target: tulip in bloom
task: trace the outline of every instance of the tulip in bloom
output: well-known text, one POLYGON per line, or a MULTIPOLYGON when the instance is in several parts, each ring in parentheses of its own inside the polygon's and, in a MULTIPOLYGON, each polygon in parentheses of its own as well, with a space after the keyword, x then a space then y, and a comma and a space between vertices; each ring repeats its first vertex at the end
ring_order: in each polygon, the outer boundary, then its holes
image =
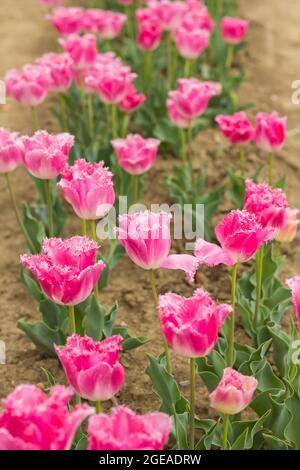
POLYGON ((284 220, 284 224, 282 228, 276 233, 275 240, 279 242, 280 243, 290 243, 296 238, 297 232, 298 227, 300 220, 298 219, 299 211, 300 210, 296 209, 287 208, 285 211, 284 220))
POLYGON ((136 89, 134 85, 129 85, 126 90, 126 94, 123 98, 118 104, 119 109, 123 112, 128 114, 132 113, 138 109, 145 101, 147 97, 143 94, 139 94, 136 89))
POLYGON ((84 420, 89 416, 94 413, 94 409, 85 404, 74 406, 71 412, 67 406, 73 394, 71 390, 62 386, 56 386, 52 388, 49 397, 43 391, 34 385, 20 385, 2 402, 3 406, 3 410, 0 414, 0 450, 70 450, 75 433, 84 420))
POLYGON ((36 60, 37 64, 45 68, 49 76, 49 91, 58 92, 58 93, 67 91, 70 87, 72 83, 73 79, 73 61, 69 54, 51 53, 47 53, 40 58, 36 60))
POLYGON ((211 406, 221 413, 229 415, 234 415, 239 413, 245 409, 252 401, 259 382, 253 377, 249 376, 245 376, 231 368, 225 368, 224 370, 222 379, 217 387, 210 395, 210 402, 211 406))
POLYGON ((258 221, 264 228, 268 228, 274 231, 282 229, 284 225, 286 210, 288 207, 288 202, 286 197, 282 190, 277 188, 274 189, 266 184, 257 184, 250 180, 246 180, 246 191, 244 203, 244 209, 256 216, 258 221))
POLYGON ((146 20, 139 23, 139 28, 137 37, 137 41, 138 47, 146 51, 152 51, 156 49, 160 43, 162 34, 162 30, 157 22, 149 20, 146 20))
MULTIPOLYGON (((210 266, 215 266, 220 264, 224 264, 228 266, 232 266, 238 263, 250 260, 255 254, 263 243, 270 239, 270 231, 262 226, 259 222, 255 214, 245 211, 233 210, 223 218, 215 230, 216 237, 221 246, 206 242, 202 239, 196 240, 195 254, 200 263, 210 266)), ((274 231, 271 231, 272 236, 274 231)))
POLYGON ((131 215, 126 214, 119 217, 119 227, 115 230, 120 243, 125 249, 130 259, 137 265, 146 270, 155 270, 160 268, 173 269, 177 269, 185 271, 188 280, 192 282, 198 265, 198 261, 194 256, 181 254, 175 255, 169 255, 171 247, 171 237, 170 230, 171 214, 163 212, 156 213, 148 211, 143 211, 131 215))
POLYGON ((74 165, 66 168, 58 185, 61 190, 64 197, 72 206, 74 211, 79 218, 87 220, 95 220, 100 219, 106 216, 113 206, 115 201, 115 193, 112 178, 113 174, 104 167, 104 162, 100 162, 95 164, 89 163, 85 159, 80 159, 75 161, 74 165))
POLYGON ((300 276, 296 276, 292 278, 287 280, 286 281, 286 285, 291 289, 292 293, 292 300, 296 310, 296 315, 297 319, 298 329, 300 332, 300 276))
POLYGON ((180 1, 176 1, 160 0, 161 1, 154 0, 149 1, 149 6, 153 15, 153 18, 155 18, 163 31, 172 31, 178 27, 180 23, 182 15, 186 10, 186 6, 184 2, 180 1))
POLYGON ((195 29, 190 30, 186 28, 181 26, 175 30, 174 37, 176 46, 180 55, 187 59, 197 59, 204 50, 208 47, 210 38, 210 34, 207 30, 195 29))
POLYGON ((236 145, 241 145, 253 139, 254 133, 254 129, 251 122, 247 117, 245 112, 239 112, 232 115, 218 115, 215 120, 218 124, 225 138, 229 140, 231 144, 236 145))
POLYGON ((0 173, 8 173, 14 171, 22 159, 24 150, 24 146, 22 140, 16 132, 10 132, 0 127, 0 173))
POLYGON ((83 28, 84 13, 84 9, 79 7, 75 7, 67 8, 61 7, 54 10, 52 15, 47 17, 47 18, 52 24, 58 32, 59 34, 64 35, 77 34, 81 32, 83 28))
POLYGON ((278 113, 274 112, 272 114, 262 113, 258 113, 256 116, 256 126, 254 138, 254 143, 261 149, 269 153, 280 150, 283 146, 285 142, 286 134, 286 129, 287 117, 279 117, 278 113))
POLYGON ((152 167, 155 162, 160 142, 159 140, 150 138, 146 140, 137 134, 129 134, 126 139, 117 139, 111 142, 113 147, 119 160, 120 167, 127 172, 134 175, 139 175, 148 171, 152 167))
POLYGON ((42 67, 35 65, 25 65, 20 72, 14 69, 7 72, 5 79, 6 90, 7 94, 11 96, 21 103, 31 107, 35 107, 42 103, 47 96, 49 89, 49 77, 47 71, 42 67))
POLYGON ((197 29, 205 30, 211 33, 214 28, 214 23, 212 20, 206 7, 203 3, 196 0, 188 0, 186 3, 186 8, 184 13, 181 19, 180 25, 190 30, 197 29))
POLYGON ((65 133, 55 135, 51 135, 44 131, 38 131, 31 137, 23 137, 24 149, 23 162, 29 173, 39 179, 48 180, 55 178, 63 171, 67 163, 69 157, 69 153, 74 144, 74 137, 69 134, 65 133))
POLYGON ((172 420, 167 414, 158 412, 141 415, 137 415, 132 411, 124 406, 120 406, 114 409, 111 416, 101 414, 91 418, 88 426, 89 446, 89 450, 163 450, 164 446, 167 444, 172 427, 172 420))
POLYGON ((179 354, 185 357, 192 358, 203 357, 207 355, 212 351, 218 340, 218 333, 228 315, 232 312, 232 306, 225 304, 216 305, 207 292, 202 289, 197 289, 191 298, 185 298, 173 293, 168 293, 159 297, 159 307, 161 324, 163 333, 169 345, 179 354))
POLYGON ((78 70, 82 70, 90 65, 95 61, 97 54, 97 41, 95 36, 91 34, 87 34, 82 36, 73 34, 65 38, 60 38, 59 41, 66 53, 70 54, 71 57, 74 63, 74 67, 78 70))
POLYGON ((240 19, 241 18, 224 17, 221 22, 221 32, 223 40, 227 43, 236 45, 243 41, 247 33, 248 28, 249 24, 248 21, 240 19))
POLYGON ((29 256, 25 255, 21 256, 21 263, 30 270, 37 279, 46 296, 55 303, 68 306, 74 306, 85 301, 89 296, 97 283, 106 265, 101 261, 95 262, 98 246, 88 238, 76 236, 72 238, 64 240, 56 238, 48 239, 44 241, 42 246, 43 254, 29 256))
POLYGON ((113 336, 101 342, 96 342, 87 336, 81 337, 77 335, 68 337, 66 346, 62 348, 55 346, 55 350, 62 364, 69 383, 80 397, 93 401, 105 401, 110 399, 118 393, 124 382, 124 370, 118 359, 119 353, 122 350, 121 345, 123 338, 120 336, 113 336))
POLYGON ((88 9, 85 14, 84 25, 84 30, 93 33, 104 39, 110 40, 115 38, 120 35, 125 22, 127 18, 124 14, 106 10, 96 9, 88 9))

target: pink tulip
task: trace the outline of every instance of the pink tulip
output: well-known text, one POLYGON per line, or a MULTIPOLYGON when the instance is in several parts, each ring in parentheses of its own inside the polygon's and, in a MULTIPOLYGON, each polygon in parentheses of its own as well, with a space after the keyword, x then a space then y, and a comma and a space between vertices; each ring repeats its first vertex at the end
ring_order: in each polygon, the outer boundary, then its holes
POLYGON ((171 247, 171 237, 170 230, 171 214, 163 212, 156 213, 148 211, 136 213, 132 215, 127 214, 119 217, 119 227, 115 230, 120 243, 125 249, 130 259, 137 265, 146 270, 153 270, 161 268, 184 270, 188 280, 192 283, 198 264, 197 260, 194 256, 181 254, 177 255, 169 255, 171 247))
POLYGON ((54 10, 52 15, 48 16, 47 18, 57 30, 59 34, 64 35, 77 34, 81 32, 83 28, 84 14, 84 8, 75 7, 67 8, 61 7, 54 10))
POLYGON ((124 382, 124 369, 118 360, 119 352, 122 350, 121 345, 123 338, 120 336, 113 336, 101 342, 96 342, 87 336, 81 337, 77 335, 68 337, 66 346, 62 348, 55 346, 55 350, 62 364, 69 383, 78 395, 84 398, 95 402, 109 400, 119 392, 124 382))
POLYGON ((98 9, 88 9, 85 14, 84 25, 85 31, 93 33, 104 39, 110 40, 115 38, 120 35, 125 22, 127 18, 126 15, 119 13, 111 11, 98 9))
POLYGON ((46 99, 49 89, 49 77, 47 71, 42 67, 35 65, 25 65, 21 71, 11 70, 6 74, 5 79, 6 90, 7 94, 15 98, 19 102, 28 106, 35 107, 42 103, 46 99))
POLYGON ((296 314, 297 320, 298 329, 300 332, 300 276, 296 276, 292 278, 287 280, 286 281, 286 285, 291 289, 292 293, 292 300, 296 310, 296 314))
POLYGON ((254 133, 254 129, 251 122, 247 117, 245 112, 239 112, 232 115, 218 115, 215 120, 218 124, 225 138, 229 140, 231 144, 236 145, 240 145, 249 141, 253 139, 254 133))
POLYGON ((82 70, 90 65, 95 61, 97 54, 97 41, 95 36, 91 34, 87 34, 82 36, 74 34, 64 38, 60 38, 59 42, 67 53, 70 55, 74 63, 74 67, 78 70, 82 70))
POLYGON ((94 409, 85 404, 76 406, 70 411, 68 404, 73 394, 71 390, 62 386, 56 386, 52 388, 49 396, 43 393, 43 391, 34 385, 19 385, 6 399, 2 400, 3 410, 0 414, 0 450, 70 450, 75 434, 78 428, 87 417, 94 413, 94 409))
POLYGON ((243 41, 247 33, 248 28, 249 24, 248 21, 237 18, 228 17, 224 17, 221 22, 221 32, 223 40, 228 43, 236 45, 243 41))
POLYGON ((68 306, 74 306, 83 302, 88 298, 98 281, 106 265, 101 261, 95 263, 98 245, 87 238, 76 236, 72 238, 65 240, 54 238, 45 240, 42 246, 43 254, 29 256, 25 255, 21 256, 21 263, 30 270, 37 279, 46 296, 55 303, 68 306))
POLYGON ((74 144, 74 137, 69 134, 65 133, 55 135, 51 135, 44 131, 38 131, 31 137, 23 137, 24 149, 23 162, 28 172, 37 178, 45 180, 49 180, 57 177, 64 169, 67 163, 69 157, 69 153, 74 144))
POLYGON ((277 112, 273 112, 272 114, 262 113, 258 113, 256 116, 256 126, 254 138, 254 143, 261 149, 265 151, 270 153, 276 151, 281 150, 285 142, 286 134, 286 129, 287 117, 279 117, 277 112))
POLYGON ((152 138, 146 139, 137 134, 129 134, 126 139, 117 139, 111 142, 113 147, 119 160, 120 167, 127 172, 134 175, 139 175, 148 171, 155 163, 160 141, 152 138))
POLYGON ((158 23, 150 20, 146 20, 139 23, 139 28, 137 38, 137 43, 139 48, 146 51, 152 51, 156 49, 160 43, 162 34, 162 31, 158 23))
POLYGON ((250 180, 246 180, 246 192, 244 202, 244 209, 256 216, 258 221, 263 227, 275 230, 279 230, 283 228, 285 220, 285 213, 288 206, 287 198, 281 189, 273 188, 265 184, 257 184, 250 180))
POLYGON ((298 219, 299 211, 300 210, 296 209, 287 208, 285 211, 284 220, 284 224, 282 228, 276 233, 275 240, 279 242, 280 243, 290 243, 296 238, 297 232, 298 227, 300 220, 298 219))
POLYGON ((215 230, 216 237, 221 246, 206 242, 202 239, 196 240, 195 254, 200 263, 210 266, 215 266, 220 264, 224 264, 228 266, 232 266, 238 263, 250 260, 255 254, 263 243, 269 240, 274 232, 264 228, 259 222, 255 214, 252 214, 246 211, 233 210, 223 218, 215 230))
POLYGON ((49 76, 49 91, 58 92, 58 93, 67 91, 71 86, 73 79, 73 61, 69 55, 70 54, 48 53, 36 60, 37 64, 45 68, 49 76))
POLYGON ((137 415, 132 411, 124 406, 120 406, 114 409, 111 416, 101 414, 91 418, 88 425, 89 445, 89 450, 163 450, 164 446, 167 444, 172 427, 172 419, 166 414, 158 412, 141 415, 137 415))
POLYGON ((22 140, 17 132, 10 132, 0 127, 0 173, 8 173, 14 171, 22 159, 24 150, 24 146, 22 140))
POLYGON ((210 395, 210 402, 211 406, 221 413, 229 415, 234 415, 239 413, 245 409, 252 401, 259 382, 253 377, 249 376, 245 376, 231 368, 224 368, 223 377, 215 390, 210 395))
POLYGON ((232 312, 232 307, 226 304, 216 305, 207 292, 202 289, 197 289, 191 298, 185 298, 173 293, 169 293, 160 296, 159 301, 160 318, 163 333, 169 345, 179 354, 185 357, 192 358, 203 357, 207 355, 212 351, 218 340, 218 333, 228 315, 232 312))
POLYGON ((200 55, 209 45, 210 35, 208 31, 199 29, 194 29, 190 30, 181 26, 175 30, 174 37, 176 46, 180 55, 187 59, 197 59, 200 55))
POLYGON ((101 219, 106 216, 113 206, 115 202, 115 193, 112 179, 113 174, 104 167, 104 162, 100 162, 95 164, 89 163, 85 159, 80 159, 75 161, 73 166, 66 168, 58 185, 65 199, 71 204, 74 211, 79 218, 87 220, 94 220, 101 219))
POLYGON ((139 94, 136 89, 134 85, 129 85, 126 90, 126 94, 122 100, 118 103, 118 106, 121 111, 125 113, 132 113, 136 111, 145 101, 147 97, 143 94, 139 94))
POLYGON ((179 128, 183 129, 187 129, 190 125, 191 121, 181 114, 176 102, 171 99, 167 99, 167 109, 169 118, 173 125, 179 128))
POLYGON ((182 1, 176 1, 172 2, 167 0, 152 0, 149 2, 149 6, 161 29, 165 31, 171 31, 175 29, 179 26, 181 18, 183 14, 186 9, 186 4, 182 1))
POLYGON ((214 24, 205 5, 203 3, 196 0, 191 0, 186 2, 186 10, 183 15, 181 19, 181 26, 187 29, 191 30, 198 29, 205 30, 210 33, 214 30, 214 24))

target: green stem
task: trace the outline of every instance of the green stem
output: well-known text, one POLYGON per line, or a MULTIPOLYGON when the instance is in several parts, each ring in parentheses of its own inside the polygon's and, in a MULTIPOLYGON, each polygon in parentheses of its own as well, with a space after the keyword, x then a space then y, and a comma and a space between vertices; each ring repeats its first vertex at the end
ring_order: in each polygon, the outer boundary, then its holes
MULTIPOLYGON (((97 243, 97 239, 96 226, 95 220, 91 220, 90 222, 91 228, 92 240, 96 243, 97 243)), ((94 288, 94 292, 97 302, 99 299, 99 293, 98 284, 97 282, 94 288)))
POLYGON ((186 59, 185 61, 184 68, 184 76, 185 78, 189 78, 191 66, 191 62, 190 59, 186 59))
POLYGON ((113 139, 115 139, 117 136, 117 108, 115 104, 113 103, 111 106, 111 130, 113 139))
POLYGON ((217 0, 217 13, 219 17, 222 16, 223 12, 223 0, 217 0))
POLYGON ((255 311, 254 324, 256 328, 258 322, 261 298, 262 286, 263 265, 264 249, 264 245, 262 245, 256 255, 256 302, 255 311))
POLYGON ((192 124, 190 123, 188 128, 187 131, 187 149, 188 159, 191 165, 192 163, 192 124))
POLYGON ((138 202, 139 196, 139 176, 137 175, 135 175, 133 176, 134 180, 134 196, 133 200, 134 204, 138 202))
POLYGON ((87 221, 85 219, 81 219, 82 221, 82 236, 86 237, 87 235, 87 221))
POLYGON ((134 41, 135 34, 134 31, 134 19, 131 6, 130 4, 128 5, 126 5, 125 9, 127 17, 127 29, 129 37, 134 41))
POLYGON ((228 433, 229 421, 229 415, 225 414, 224 413, 223 420, 223 427, 222 444, 222 450, 227 450, 228 433))
POLYGON ((232 276, 231 297, 231 301, 232 311, 230 315, 230 327, 229 331, 228 354, 228 367, 232 367, 234 362, 234 347, 235 325, 235 310, 236 292, 237 274, 238 268, 238 264, 235 264, 232 269, 232 276))
POLYGON ((88 101, 87 99, 88 104, 88 108, 89 124, 90 136, 92 137, 94 133, 94 116, 93 101, 93 97, 91 93, 90 93, 86 96, 88 96, 88 101))
POLYGON ((268 160, 268 181, 270 186, 274 185, 273 184, 273 153, 269 153, 268 160))
POLYGON ((54 231, 53 214, 53 203, 52 198, 51 181, 49 180, 44 180, 46 196, 47 201, 48 215, 49 232, 49 236, 51 239, 54 235, 54 231))
POLYGON ((32 253, 34 253, 35 249, 33 244, 27 231, 23 223, 17 207, 16 199, 10 174, 6 173, 7 174, 4 174, 10 196, 11 201, 16 218, 20 228, 22 231, 24 235, 27 242, 29 248, 32 253))
POLYGON ((274 248, 274 253, 276 261, 277 260, 279 260, 281 256, 281 242, 277 242, 274 248))
MULTIPOLYGON (((157 292, 156 288, 154 272, 153 270, 149 270, 149 278, 152 291, 155 305, 155 306, 158 311, 159 305, 159 301, 157 292)), ((163 334, 162 333, 164 347, 166 359, 166 369, 169 374, 173 373, 172 372, 171 368, 170 355, 168 344, 163 334)))
POLYGON ((67 116, 65 102, 62 94, 60 92, 59 96, 60 102, 60 107, 62 122, 62 128, 64 132, 67 130, 67 116))
POLYGON ((226 61, 225 65, 227 69, 231 68, 233 60, 234 54, 234 46, 233 44, 229 44, 227 50, 227 54, 226 61))
POLYGON ((195 395, 196 373, 196 363, 195 358, 190 358, 190 412, 189 433, 189 441, 190 449, 194 451, 195 439, 195 395))
POLYGON ((101 401, 96 401, 95 404, 97 414, 101 414, 103 412, 103 408, 102 403, 101 401))
POLYGON ((240 169, 241 175, 244 179, 245 173, 245 154, 244 147, 242 146, 240 146, 240 169))
POLYGON ((123 113, 121 127, 121 134, 122 138, 125 138, 126 136, 129 123, 129 118, 127 114, 125 113, 123 113))
POLYGON ((37 112, 37 108, 35 107, 31 107, 32 119, 34 131, 36 131, 38 130, 40 126, 39 125, 39 121, 37 112))
POLYGON ((145 51, 144 58, 144 91, 147 95, 149 93, 151 86, 151 78, 152 76, 150 68, 151 70, 151 68, 153 53, 152 51, 145 51))
POLYGON ((83 72, 80 72, 80 92, 81 104, 83 119, 85 116, 85 96, 84 83, 84 79, 83 72))
POLYGON ((76 325, 75 314, 75 310, 74 306, 69 306, 69 319, 70 331, 70 335, 76 334, 76 325))
POLYGON ((181 128, 180 130, 179 128, 180 138, 180 144, 181 146, 180 153, 181 158, 184 162, 186 159, 186 145, 185 130, 181 128))
POLYGON ((167 65, 168 63, 167 70, 167 80, 169 90, 172 86, 173 80, 173 51, 172 36, 171 32, 167 32, 167 65))

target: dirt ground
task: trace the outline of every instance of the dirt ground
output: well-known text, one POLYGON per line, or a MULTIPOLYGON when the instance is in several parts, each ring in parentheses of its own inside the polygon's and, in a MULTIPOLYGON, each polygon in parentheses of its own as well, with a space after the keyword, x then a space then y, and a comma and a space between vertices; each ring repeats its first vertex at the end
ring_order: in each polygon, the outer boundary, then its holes
MULTIPOLYGON (((251 21, 248 50, 243 54, 248 78, 239 93, 240 101, 253 103, 253 108, 250 112, 275 110, 289 117, 289 136, 286 147, 276 158, 276 173, 278 177, 287 174, 287 192, 291 206, 299 207, 300 149, 300 106, 291 104, 292 82, 300 78, 299 0, 284 2, 280 0, 240 0, 240 14, 251 21)), ((46 386, 41 367, 48 369, 62 382, 64 378, 57 361, 43 358, 23 333, 16 328, 17 321, 22 318, 33 320, 40 319, 34 301, 24 289, 19 279, 19 254, 24 253, 24 242, 15 222, 3 179, 0 189, 0 225, 1 229, 0 248, 0 339, 6 342, 8 364, 0 366, 0 397, 6 396, 18 383, 36 383, 46 386)), ((146 353, 157 354, 160 350, 159 323, 154 309, 146 273, 124 258, 111 277, 109 285, 102 295, 102 302, 108 307, 118 300, 120 307, 120 322, 127 325, 132 334, 149 336, 153 339, 149 345, 123 357, 122 361, 126 371, 126 383, 118 398, 119 403, 125 403, 140 412, 157 409, 158 401, 151 389, 150 381, 144 373, 147 363, 146 353)), ((45 21, 38 0, 0 0, 0 41, 1 47, 0 80, 9 68, 18 68, 43 53, 57 48, 56 35, 45 21)), ((214 156, 219 137, 218 131, 207 130, 194 141, 197 166, 208 158, 209 164, 208 185, 210 189, 225 181, 225 166, 238 166, 236 154, 228 149, 217 161, 214 156)), ((29 111, 10 99, 5 106, 0 106, 0 126, 26 134, 33 132, 29 111)), ((223 268, 210 270, 204 269, 200 280, 217 300, 229 301, 229 274, 223 268)), ((145 198, 148 203, 164 202, 168 199, 163 186, 164 176, 174 162, 166 161, 157 164, 149 176, 151 183, 145 198)), ((184 282, 181 272, 164 271, 157 274, 157 282, 162 293, 172 290, 183 295, 190 295, 193 289, 184 282)), ((18 199, 34 200, 35 193, 24 171, 20 169, 13 175, 18 199)), ((286 249, 287 261, 284 275, 300 274, 300 243, 299 239, 286 249)), ((42 108, 40 115, 41 127, 53 132, 57 129, 49 111, 49 100, 42 108)), ((172 358, 176 377, 182 382, 187 379, 187 364, 173 354, 172 358)), ((208 412, 206 392, 198 387, 197 403, 200 413, 207 416, 208 412)), ((247 158, 249 172, 265 156, 255 153, 253 147, 248 147, 247 158)), ((69 225, 67 235, 74 235, 79 229, 78 222, 74 218, 69 225)), ((230 202, 225 200, 223 210, 230 209, 230 202)))

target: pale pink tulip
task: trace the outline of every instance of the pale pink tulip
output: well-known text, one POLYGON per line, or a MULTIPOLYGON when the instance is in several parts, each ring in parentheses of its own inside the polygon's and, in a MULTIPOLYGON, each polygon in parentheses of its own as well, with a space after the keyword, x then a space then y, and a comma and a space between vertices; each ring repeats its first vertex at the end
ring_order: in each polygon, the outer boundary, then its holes
POLYGON ((88 238, 76 236, 72 238, 64 240, 55 238, 45 240, 42 246, 43 254, 29 256, 25 255, 21 256, 21 263, 30 270, 37 279, 46 296, 54 302, 61 305, 74 306, 85 301, 89 297, 98 281, 106 265, 101 261, 95 262, 98 246, 88 238))
POLYGON ((5 77, 6 93, 14 98, 19 102, 30 107, 35 107, 41 104, 47 97, 49 89, 49 77, 47 72, 43 67, 35 65, 25 65, 21 71, 11 70, 7 73, 5 77))
POLYGON ((89 446, 89 450, 163 450, 164 446, 167 444, 172 427, 172 420, 167 414, 156 412, 143 415, 137 415, 129 409, 123 406, 120 406, 114 409, 111 416, 101 414, 91 418, 88 426, 89 446))
POLYGON ((254 133, 254 129, 251 122, 247 117, 246 112, 239 112, 232 115, 218 115, 215 119, 219 126, 225 138, 228 139, 231 144, 236 145, 240 145, 245 143, 253 139, 254 133))
POLYGON ((239 413, 245 409, 252 401, 259 382, 254 377, 242 375, 242 374, 231 368, 225 368, 223 374, 222 378, 216 389, 210 394, 210 402, 211 406, 221 413, 229 415, 234 415, 239 413))
POLYGON ((148 171, 155 163, 158 150, 160 144, 159 140, 150 138, 146 139, 137 134, 130 134, 124 139, 117 139, 111 142, 118 158, 120 167, 127 172, 134 175, 139 175, 148 171))
POLYGON ((33 385, 19 385, 6 399, 2 400, 3 410, 0 414, 0 450, 8 450, 12 451, 21 450, 70 450, 76 431, 85 419, 94 413, 94 409, 85 404, 74 406, 70 412, 68 404, 73 394, 71 390, 62 386, 56 386, 51 389, 50 395, 46 395, 42 390, 33 385))
POLYGON ((64 35, 76 34, 80 33, 83 29, 84 13, 84 9, 79 7, 73 7, 69 8, 62 7, 54 9, 53 14, 46 17, 52 24, 58 32, 59 34, 64 35))
POLYGON ((84 25, 84 29, 88 32, 93 33, 104 39, 110 40, 115 38, 120 35, 127 18, 124 14, 107 10, 95 9, 88 9, 85 14, 84 25))
POLYGON ((91 34, 87 34, 82 36, 74 34, 64 38, 60 38, 59 41, 60 44, 64 49, 71 57, 74 63, 74 67, 78 70, 83 70, 94 62, 97 56, 97 41, 95 36, 91 34))
POLYGON ((170 293, 160 296, 159 301, 159 307, 161 324, 163 333, 169 345, 179 354, 185 357, 192 358, 203 357, 207 355, 212 351, 218 340, 218 333, 225 319, 232 311, 232 307, 226 304, 216 305, 207 292, 202 289, 197 289, 191 298, 182 297, 174 293, 170 293))
POLYGON ((190 30, 186 28, 181 26, 175 30, 174 35, 175 43, 179 53, 184 58, 193 60, 198 58, 204 50, 208 47, 210 38, 210 34, 207 30, 195 29, 190 30))
POLYGON ((263 113, 258 113, 256 116, 256 126, 254 138, 254 143, 261 149, 267 152, 272 152, 281 150, 285 142, 286 136, 286 131, 287 117, 280 117, 276 111, 271 114, 263 113))
POLYGON ((66 92, 70 87, 72 83, 73 79, 73 61, 69 54, 51 53, 47 53, 40 58, 36 60, 37 64, 45 68, 49 76, 49 91, 56 92, 66 92))
POLYGON ((275 240, 279 242, 280 243, 290 243, 296 238, 298 226, 299 226, 300 221, 298 218, 299 214, 299 210, 295 209, 287 208, 285 211, 284 220, 284 224, 282 228, 276 233, 275 240))
POLYGON ((180 25, 189 30, 199 29, 208 31, 210 34, 214 28, 214 23, 208 12, 207 7, 203 3, 196 0, 190 0, 186 2, 186 9, 181 19, 180 25))
POLYGON ((247 33, 249 25, 248 21, 240 19, 241 18, 224 17, 221 22, 221 32, 223 40, 228 43, 236 45, 243 41, 247 33))
POLYGON ((296 314, 298 329, 300 332, 300 276, 296 276, 292 278, 287 280, 286 281, 286 285, 291 289, 292 293, 292 299, 294 306, 296 310, 296 314))
POLYGON ((24 151, 24 146, 22 140, 17 132, 10 132, 0 127, 0 173, 8 173, 14 171, 22 159, 24 151))
POLYGON ((159 24, 161 29, 165 31, 171 31, 175 29, 179 26, 183 14, 186 10, 186 6, 183 1, 179 1, 157 0, 151 0, 148 4, 154 16, 159 24))

